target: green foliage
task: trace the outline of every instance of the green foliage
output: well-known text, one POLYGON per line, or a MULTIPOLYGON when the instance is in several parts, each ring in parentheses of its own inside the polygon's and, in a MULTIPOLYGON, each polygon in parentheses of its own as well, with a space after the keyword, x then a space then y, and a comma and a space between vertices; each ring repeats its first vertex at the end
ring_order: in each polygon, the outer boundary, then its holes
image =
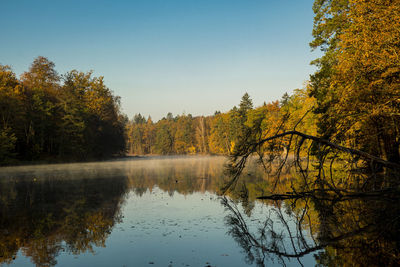
POLYGON ((54 68, 54 63, 43 57, 38 57, 34 61, 29 70, 21 76, 21 80, 17 79, 9 67, 0 65, 0 109, 1 149, 0 164, 5 164, 13 160, 81 160, 106 157, 123 152, 125 148, 125 138, 124 134, 125 122, 124 117, 120 112, 119 98, 114 96, 112 92, 104 85, 103 78, 92 77, 92 73, 84 73, 73 70, 60 77, 54 68))
MULTIPOLYGON (((286 94, 285 99, 281 104, 277 101, 254 108, 251 100, 247 92, 242 98, 238 108, 234 107, 227 113, 216 112, 213 116, 203 117, 193 117, 189 114, 173 117, 172 112, 157 123, 148 120, 146 124, 143 115, 136 114, 126 127, 128 152, 132 154, 187 154, 204 153, 229 155, 236 152, 242 148, 243 144, 250 142, 255 142, 268 135, 276 132, 282 119, 288 114, 290 114, 286 127, 292 127, 315 105, 315 99, 308 96, 308 90, 295 90, 293 95, 286 94)), ((298 129, 303 130, 311 134, 315 133, 317 116, 311 113, 297 125, 298 129)))
POLYGON ((178 117, 176 123, 176 128, 174 142, 174 147, 175 151, 179 154, 187 154, 185 153, 196 152, 191 149, 193 147, 194 135, 193 119, 191 115, 190 114, 187 116, 183 115, 183 116, 178 117))
POLYGON ((168 120, 162 120, 157 127, 157 131, 155 145, 155 150, 160 154, 171 154, 173 151, 173 146, 174 142, 172 130, 168 120))
POLYGON ((12 161, 15 156, 15 144, 17 140, 17 139, 14 133, 12 133, 10 128, 3 128, 5 129, 0 129, 0 164, 4 164, 11 163, 12 161))

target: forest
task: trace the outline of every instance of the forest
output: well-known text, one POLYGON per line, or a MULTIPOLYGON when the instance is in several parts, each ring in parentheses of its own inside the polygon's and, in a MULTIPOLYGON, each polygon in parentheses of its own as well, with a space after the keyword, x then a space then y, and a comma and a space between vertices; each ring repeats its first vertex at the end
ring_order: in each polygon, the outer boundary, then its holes
MULTIPOLYGON (((13 164, 23 161, 38 161, 42 160, 75 161, 102 159, 125 154, 137 155, 154 154, 239 154, 244 145, 287 130, 292 130, 323 139, 345 147, 356 149, 390 162, 400 163, 400 66, 399 62, 400 46, 400 5, 398 1, 381 0, 377 1, 345 0, 316 0, 313 5, 314 17, 313 39, 310 45, 311 49, 320 49, 323 55, 312 62, 317 68, 304 87, 282 96, 280 100, 264 102, 262 106, 254 107, 248 93, 244 94, 239 104, 226 112, 216 111, 213 116, 173 115, 169 113, 156 123, 150 117, 146 118, 139 113, 129 120, 120 110, 120 100, 104 83, 103 77, 94 77, 90 71, 86 73, 75 70, 61 75, 56 72, 54 63, 43 57, 36 58, 29 69, 18 79, 9 66, 0 65, 0 164, 13 164)), ((286 151, 287 144, 276 149, 286 151)))
MULTIPOLYGON (((73 70, 60 76, 55 69, 55 64, 44 57, 38 57, 33 62, 28 72, 23 73, 19 80, 8 66, 1 66, 0 71, 1 144, 0 149, 0 162, 4 165, 32 161, 79 161, 103 159, 126 154, 136 155, 155 154, 219 154, 228 155, 234 151, 235 146, 250 129, 259 127, 264 130, 276 124, 276 119, 289 110, 292 114, 291 120, 292 124, 308 109, 314 104, 315 99, 309 96, 307 89, 297 90, 290 96, 285 94, 281 101, 275 101, 254 109, 250 96, 246 93, 238 106, 225 113, 217 112, 212 116, 173 115, 169 112, 166 117, 154 123, 150 117, 146 118, 137 113, 130 121, 120 110, 120 99, 104 84, 103 77, 93 77, 91 72, 86 73, 73 70)), ((311 115, 304 126, 309 130, 316 127, 311 115)))
MULTIPOLYGON (((292 95, 285 94, 280 101, 276 101, 269 103, 264 103, 262 106, 254 108, 250 97, 246 92, 243 96, 238 106, 234 106, 230 111, 223 113, 216 111, 213 116, 198 116, 194 117, 190 114, 186 115, 185 114, 174 116, 170 113, 165 117, 155 123, 152 122, 151 117, 147 119, 140 114, 136 114, 127 124, 126 128, 127 138, 127 149, 128 153, 137 155, 150 154, 214 154, 229 155, 235 151, 235 145, 241 142, 249 131, 259 129, 263 131, 267 131, 277 127, 278 119, 288 112, 292 114, 289 123, 294 126, 298 119, 310 108, 314 105, 315 99, 309 96, 306 89, 299 89, 294 91, 292 95)), ((315 120, 316 116, 309 116, 301 125, 303 130, 312 131, 316 131, 315 120)))
POLYGON ((93 77, 91 72, 86 73, 73 70, 60 76, 55 69, 55 64, 44 57, 39 57, 34 60, 29 70, 18 79, 8 66, 0 65, 0 164, 14 164, 19 162, 38 161, 76 161, 107 158, 114 155, 123 153, 125 145, 124 133, 125 117, 120 111, 120 99, 104 84, 103 77, 93 77))

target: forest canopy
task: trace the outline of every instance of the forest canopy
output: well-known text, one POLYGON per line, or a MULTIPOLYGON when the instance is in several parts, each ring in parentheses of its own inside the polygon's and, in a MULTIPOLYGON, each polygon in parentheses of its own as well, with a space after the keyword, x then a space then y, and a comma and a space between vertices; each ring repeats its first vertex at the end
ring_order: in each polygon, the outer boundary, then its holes
MULTIPOLYGON (((159 121, 154 123, 149 116, 147 119, 140 114, 136 114, 127 124, 127 152, 131 154, 211 154, 230 155, 235 151, 235 147, 242 142, 249 133, 254 132, 264 133, 273 132, 278 126, 279 119, 289 112, 292 114, 287 124, 294 125, 304 113, 314 105, 315 99, 308 96, 307 89, 296 89, 291 96, 285 94, 281 100, 263 104, 262 106, 254 108, 252 101, 247 93, 244 94, 238 106, 234 106, 232 109, 225 113, 217 112, 212 116, 198 116, 194 117, 190 114, 186 115, 185 114, 174 116, 170 113, 159 121)), ((316 116, 310 115, 299 125, 299 129, 316 132, 316 116)))
POLYGON ((22 74, 19 80, 9 66, 0 65, 0 164, 10 164, 18 161, 57 160, 79 160, 100 159, 124 152, 125 145, 124 132, 125 119, 120 110, 120 99, 104 84, 103 77, 94 77, 90 71, 86 73, 73 70, 63 75, 59 75, 55 69, 55 64, 44 57, 37 57, 28 71, 22 74))

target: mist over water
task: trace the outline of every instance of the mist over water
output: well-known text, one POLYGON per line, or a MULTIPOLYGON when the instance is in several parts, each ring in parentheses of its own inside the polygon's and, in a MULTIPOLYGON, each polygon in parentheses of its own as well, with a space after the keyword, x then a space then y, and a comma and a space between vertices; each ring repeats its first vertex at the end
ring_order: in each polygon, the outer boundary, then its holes
POLYGON ((123 159, 97 162, 75 163, 51 164, 16 166, 4 167, 0 168, 0 178, 32 177, 41 178, 45 176, 51 176, 57 179, 61 174, 63 179, 68 178, 77 178, 76 174, 82 174, 85 178, 92 177, 104 177, 130 173, 129 171, 141 169, 146 170, 153 170, 169 168, 191 168, 200 169, 205 163, 206 165, 221 166, 228 161, 226 157, 212 156, 150 156, 148 157, 130 157, 123 159))
MULTIPOLYGON (((149 157, 100 162, 9 167, 0 168, 0 263, 4 265, 19 266, 211 266, 262 266, 260 261, 270 264, 281 265, 283 261, 272 256, 268 258, 258 251, 249 251, 244 233, 237 231, 237 215, 247 225, 245 229, 257 234, 264 223, 272 218, 276 230, 285 231, 285 224, 278 221, 281 217, 287 219, 290 230, 296 228, 295 217, 289 213, 283 214, 273 206, 254 200, 254 195, 258 194, 267 187, 263 173, 249 167, 244 173, 250 198, 241 201, 242 189, 239 185, 237 191, 229 192, 227 198, 221 198, 219 193, 227 178, 224 165, 227 161, 226 157, 204 156, 180 157, 149 157)), ((313 254, 301 256, 301 263, 314 264, 313 254)), ((288 259, 283 262, 287 265, 299 265, 298 260, 288 259)), ((289 235, 281 237, 284 244, 290 244, 289 235)), ((287 211, 291 208, 283 206, 287 211)))
MULTIPOLYGON (((248 258, 241 248, 228 233, 228 227, 225 218, 227 212, 218 194, 219 189, 226 179, 224 165, 228 159, 224 157, 192 157, 149 157, 100 162, 8 167, 0 169, 1 216, 0 225, 0 262, 5 265, 18 266, 44 265, 71 266, 232 266, 255 265, 255 261, 248 258)), ((252 215, 248 219, 250 223, 261 221, 266 208, 259 204, 252 207, 252 215)))
MULTIPOLYGON (((0 168, 0 265, 9 266, 279 266, 309 266, 318 264, 322 266, 358 265, 361 261, 370 266, 378 266, 382 263, 393 263, 397 261, 396 250, 399 237, 397 224, 399 201, 398 195, 388 192, 379 197, 330 199, 327 192, 285 200, 258 200, 259 196, 268 195, 268 190, 274 187, 274 178, 266 177, 262 168, 250 160, 238 182, 222 197, 221 190, 231 178, 225 174, 227 158, 214 156, 165 157, 126 158, 119 160, 101 162, 26 166, 0 168)), ((275 190, 285 194, 298 179, 290 170, 283 174, 275 190)))

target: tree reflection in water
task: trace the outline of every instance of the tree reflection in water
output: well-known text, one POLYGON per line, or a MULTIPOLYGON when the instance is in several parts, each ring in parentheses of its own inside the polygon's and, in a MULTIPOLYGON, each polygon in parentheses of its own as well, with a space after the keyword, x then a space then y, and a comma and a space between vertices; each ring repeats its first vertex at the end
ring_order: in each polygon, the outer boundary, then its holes
POLYGON ((38 266, 52 266, 57 264, 57 257, 64 252, 75 255, 90 252, 94 253, 95 247, 103 247, 113 228, 122 219, 121 208, 129 192, 139 196, 157 187, 171 196, 176 192, 184 195, 196 192, 216 192, 223 182, 223 164, 226 159, 222 157, 197 157, 193 159, 188 158, 139 160, 102 163, 72 164, 24 167, 5 169, 0 173, 0 264, 11 264, 20 252, 38 266))
MULTIPOLYGON (((314 253, 318 264, 325 266, 400 266, 400 207, 400 164, 350 147, 343 146, 343 144, 357 146, 357 140, 337 144, 325 139, 300 132, 295 130, 310 110, 309 109, 291 130, 286 127, 288 117, 282 119, 281 124, 276 133, 269 133, 265 135, 261 129, 251 129, 235 148, 229 166, 231 178, 223 188, 223 192, 229 192, 237 186, 243 171, 250 161, 256 159, 257 164, 263 167, 269 184, 262 193, 255 197, 270 205, 272 211, 256 233, 248 231, 244 218, 231 202, 222 200, 230 214, 226 219, 231 228, 230 232, 248 254, 250 259, 256 259, 261 267, 266 256, 276 255, 282 264, 285 264, 285 257, 298 259, 305 254, 314 253), (291 177, 282 177, 285 173, 291 177)), ((245 197, 244 203, 248 206, 245 197)))
MULTIPOLYGON (((259 223, 255 230, 248 225, 253 223, 250 217, 245 215, 237 201, 232 201, 226 197, 222 197, 222 204, 229 213, 225 218, 230 234, 242 248, 246 254, 248 262, 256 262, 258 266, 265 266, 270 261, 277 260, 280 264, 284 265, 295 260, 302 266, 302 257, 311 253, 319 266, 400 266, 400 195, 397 189, 392 188, 373 192, 342 195, 341 196, 329 190, 317 190, 307 194, 302 193, 276 194, 260 200, 268 209, 265 215, 265 220, 259 223)), ((248 203, 245 198, 243 203, 248 203)))
POLYGON ((56 258, 63 250, 76 255, 88 251, 93 251, 93 246, 104 246, 105 241, 115 223, 120 220, 120 209, 126 189, 126 177, 117 177, 113 179, 54 179, 54 177, 42 177, 31 179, 17 179, 2 181, 0 191, 0 263, 12 263, 21 247, 24 255, 30 258, 32 262, 38 266, 49 266, 57 264, 56 258))

